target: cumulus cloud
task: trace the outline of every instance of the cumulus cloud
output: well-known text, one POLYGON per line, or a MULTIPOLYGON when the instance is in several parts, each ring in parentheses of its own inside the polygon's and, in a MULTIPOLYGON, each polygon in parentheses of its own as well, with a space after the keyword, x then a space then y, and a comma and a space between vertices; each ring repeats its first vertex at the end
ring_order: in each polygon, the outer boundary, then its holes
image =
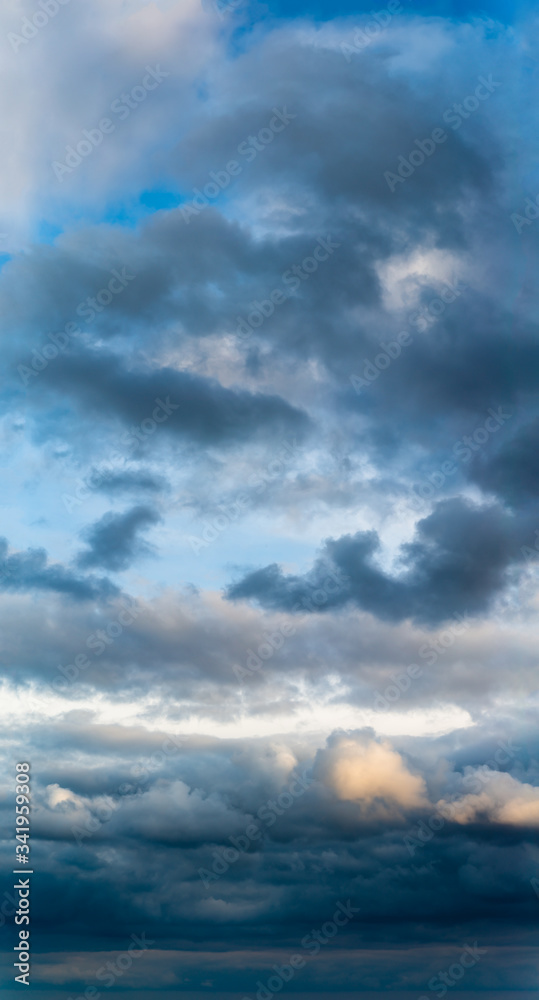
MULTIPOLYGON (((45 902, 36 896, 34 917, 47 913, 65 933, 64 950, 74 952, 82 934, 86 943, 111 934, 121 951, 121 937, 145 929, 163 956, 178 927, 189 921, 192 975, 207 974, 206 950, 226 956, 225 968, 215 967, 216 983, 249 991, 249 976, 268 959, 268 951, 257 943, 271 930, 277 964, 297 949, 302 937, 331 918, 336 900, 353 900, 360 910, 352 928, 343 931, 336 960, 350 971, 348 950, 368 953, 372 977, 389 986, 402 971, 401 940, 406 936, 409 977, 421 987, 427 953, 435 974, 445 949, 463 947, 450 930, 457 923, 474 941, 486 926, 495 896, 498 915, 511 914, 510 930, 502 919, 488 933, 510 951, 533 934, 535 901, 529 882, 535 870, 529 850, 530 818, 497 819, 494 838, 490 816, 484 812, 468 823, 448 814, 445 828, 422 840, 412 859, 405 838, 452 800, 462 778, 456 764, 476 779, 480 769, 469 761, 491 758, 497 735, 484 723, 477 730, 434 738, 383 740, 368 732, 336 732, 327 740, 297 733, 276 739, 216 740, 190 734, 173 745, 176 736, 138 726, 100 725, 97 718, 71 712, 67 717, 27 727, 27 752, 40 754, 40 769, 35 778, 34 849, 51 890, 45 902), (291 782, 291 769, 306 771, 311 779, 301 796, 279 799, 291 782), (90 876, 92 899, 101 909, 97 928, 94 908, 86 905, 90 876), (215 871, 219 875, 206 887, 198 871, 215 871), (158 753, 164 741, 175 753, 158 753), (440 916, 448 929, 439 931, 440 916)), ((518 780, 529 754, 536 759, 537 733, 531 729, 528 747, 511 742, 505 720, 504 736, 514 774, 494 775, 510 782, 498 782, 498 802, 530 798, 530 784, 518 780)), ((335 964, 322 962, 315 976, 341 985, 335 964)), ((61 948, 56 976, 67 970, 62 983, 77 981, 61 948)), ((533 767, 527 773, 528 782, 539 778, 533 767)))
POLYGON ((517 522, 498 505, 477 506, 461 498, 437 502, 434 512, 418 522, 415 540, 402 545, 399 561, 400 573, 392 575, 382 570, 373 559, 382 547, 376 531, 366 531, 327 541, 311 572, 303 577, 285 575, 276 564, 253 572, 228 588, 227 597, 231 600, 254 599, 264 607, 298 612, 312 593, 311 610, 328 611, 353 603, 383 619, 397 621, 408 618, 424 623, 439 624, 455 613, 478 614, 488 608, 492 600, 508 581, 508 569, 523 562, 521 545, 531 532, 532 519, 517 522), (338 571, 343 582, 328 594, 322 582, 330 565, 338 571), (322 590, 326 600, 318 599, 312 590, 322 590))
MULTIPOLYGON (((491 948, 462 988, 519 992, 535 988, 532 956, 537 908, 531 841, 537 830, 536 532, 538 343, 534 286, 538 256, 533 205, 519 233, 513 217, 538 190, 530 138, 538 81, 534 19, 498 4, 492 16, 404 8, 359 51, 348 52, 358 18, 336 9, 309 18, 292 3, 282 18, 255 5, 187 0, 95 0, 91 8, 67 2, 15 51, 8 37, 26 16, 14 1, 0 12, 4 49, 0 106, 6 134, 0 242, 3 482, 0 604, 6 733, 24 733, 24 755, 34 763, 34 856, 47 890, 33 899, 35 926, 48 928, 33 985, 84 994, 83 978, 144 929, 157 944, 146 974, 133 967, 124 981, 141 1000, 144 990, 253 996, 262 970, 286 963, 305 935, 329 920, 337 900, 354 900, 361 912, 301 974, 304 993, 427 991, 429 976, 450 967, 467 939, 491 948), (159 549, 129 581, 129 598, 90 567, 120 572, 148 552, 143 533, 158 524, 159 549), (237 508, 242 510, 196 556, 185 541, 237 508), (270 480, 278 440, 300 442, 301 456, 270 480), (496 745, 518 733, 523 745, 495 774, 496 745), (291 805, 285 790, 295 772, 313 779, 291 805), (491 407, 511 414, 486 440, 484 428, 491 407), (387 179, 413 152, 413 166, 392 191, 387 179), (489 79, 488 96, 468 113, 480 74, 489 79), (176 754, 162 753, 168 730, 187 739, 176 754), (134 275, 111 299, 111 271, 134 275), (155 90, 139 90, 150 66, 163 77, 155 90), (220 877, 207 890, 197 872, 216 866, 220 877), (430 483, 424 511, 417 518, 417 484, 430 483), (328 239, 335 249, 325 260, 311 256, 328 239), (437 127, 446 133, 433 150, 429 137, 437 127), (115 128, 95 139, 105 115, 115 128), (61 490, 75 499, 67 518, 61 490), (113 475, 89 473, 113 462, 113 475), (420 842, 412 859, 404 837, 420 842), (245 833, 259 819, 260 837, 245 833)), ((13 824, 8 785, 0 795, 1 820, 13 824)))
POLYGON ((520 427, 514 435, 492 454, 480 454, 476 456, 471 472, 474 479, 485 491, 490 491, 501 497, 512 506, 518 507, 534 501, 539 490, 539 466, 538 461, 539 429, 539 418, 520 427))
POLYGON ((339 799, 357 802, 368 813, 387 813, 395 806, 407 810, 424 807, 427 802, 425 781, 420 775, 412 774, 401 756, 387 741, 379 742, 369 738, 353 739, 343 737, 334 741, 329 749, 319 757, 319 766, 328 785, 332 788, 339 799))
POLYGON ((78 807, 83 805, 83 800, 69 789, 61 788, 57 782, 47 786, 45 790, 47 797, 47 804, 51 809, 55 809, 59 805, 65 805, 69 807, 78 807))
POLYGON ((143 371, 127 370, 116 355, 94 352, 86 355, 75 355, 57 359, 56 364, 44 372, 35 389, 68 387, 75 407, 83 415, 87 411, 98 421, 100 412, 117 415, 126 424, 133 421, 138 425, 121 439, 129 445, 138 447, 162 424, 162 433, 184 436, 204 445, 240 443, 254 435, 265 437, 289 433, 305 433, 309 428, 309 419, 306 414, 277 395, 229 388, 195 373, 163 367, 153 370, 148 365, 143 371), (154 426, 145 427, 146 421, 154 426))
POLYGON ((47 554, 42 548, 8 554, 8 542, 4 537, 0 542, 0 556, 2 571, 0 578, 0 588, 6 591, 50 591, 65 595, 77 601, 100 600, 110 599, 119 594, 119 589, 106 578, 99 578, 92 575, 80 576, 59 563, 49 562, 47 554))
MULTIPOLYGON (((462 825, 480 822, 485 823, 504 824, 524 828, 539 828, 539 788, 520 781, 510 774, 492 772, 486 768, 475 774, 485 786, 481 792, 464 796, 451 802, 442 800, 437 804, 441 814, 462 825)), ((473 778, 474 772, 470 770, 469 777, 473 778)))
POLYGON ((139 538, 139 532, 159 522, 160 517, 156 510, 148 506, 139 505, 121 513, 108 512, 95 524, 86 529, 84 533, 89 546, 88 550, 79 555, 77 561, 79 566, 86 568, 97 566, 114 571, 125 569, 137 558, 153 554, 153 549, 148 543, 139 538))

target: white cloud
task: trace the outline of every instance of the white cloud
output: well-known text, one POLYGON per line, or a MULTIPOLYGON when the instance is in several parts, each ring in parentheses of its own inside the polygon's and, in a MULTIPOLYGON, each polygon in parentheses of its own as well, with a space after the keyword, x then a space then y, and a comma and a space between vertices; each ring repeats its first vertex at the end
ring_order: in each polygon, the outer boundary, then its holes
POLYGON ((411 773, 401 755, 393 749, 390 743, 364 739, 359 740, 342 737, 331 748, 320 755, 322 767, 326 782, 340 799, 357 802, 369 812, 386 813, 390 808, 399 807, 406 810, 427 806, 426 786, 423 777, 411 773))
POLYGON ((509 774, 491 771, 487 768, 469 769, 469 774, 486 784, 480 793, 467 795, 452 802, 441 800, 437 806, 442 815, 463 825, 486 820, 490 823, 539 828, 539 788, 526 783, 522 783, 509 774))

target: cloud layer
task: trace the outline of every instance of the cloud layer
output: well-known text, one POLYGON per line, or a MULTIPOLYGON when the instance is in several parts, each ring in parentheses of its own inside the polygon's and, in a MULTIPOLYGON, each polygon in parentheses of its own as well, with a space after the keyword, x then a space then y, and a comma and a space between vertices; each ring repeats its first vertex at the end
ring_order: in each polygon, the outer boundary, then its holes
MULTIPOLYGON (((537 738, 538 378, 536 275, 539 176, 534 145, 538 76, 536 16, 526 5, 484 11, 394 4, 380 12, 358 9, 168 0, 95 0, 91 9, 51 0, 47 14, 10 2, 0 15, 5 44, 0 105, 5 134, 0 229, 2 536, 0 543, 0 612, 4 773, 0 803, 6 871, 12 869, 13 764, 29 758, 32 770, 34 992, 77 997, 143 933, 153 944, 105 987, 112 1000, 182 995, 267 1000, 265 984, 298 953, 307 960, 285 987, 307 1000, 353 994, 402 1000, 437 996, 466 947, 480 950, 457 988, 511 1000, 534 989, 539 772, 537 738), (353 916, 330 936, 338 905, 354 907, 353 916)), ((0 923, 13 920, 8 894, 0 903, 0 923)))

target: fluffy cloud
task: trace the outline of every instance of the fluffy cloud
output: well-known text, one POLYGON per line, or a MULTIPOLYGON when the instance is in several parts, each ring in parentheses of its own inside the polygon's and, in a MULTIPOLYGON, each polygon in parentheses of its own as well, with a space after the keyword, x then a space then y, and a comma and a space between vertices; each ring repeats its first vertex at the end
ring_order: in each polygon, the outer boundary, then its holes
MULTIPOLYGON (((488 931, 488 941, 516 961, 532 947, 535 899, 529 883, 536 869, 529 851, 530 817, 520 808, 522 799, 532 802, 532 781, 539 780, 535 764, 526 770, 529 750, 536 759, 536 731, 524 747, 505 736, 509 773, 490 773, 484 789, 502 806, 501 818, 484 808, 466 823, 460 815, 448 815, 443 829, 438 822, 464 780, 455 763, 475 779, 482 770, 469 762, 492 756, 495 736, 488 728, 443 739, 381 741, 368 732, 336 732, 325 742, 295 733, 279 740, 215 740, 113 724, 105 727, 81 712, 29 728, 27 746, 31 756, 39 746, 41 771, 35 777, 34 851, 50 893, 34 901, 36 920, 47 911, 63 936, 63 950, 50 938, 51 952, 59 951, 46 982, 79 983, 69 953, 83 952, 91 934, 97 952, 106 951, 100 936, 115 935, 119 952, 131 933, 146 930, 155 951, 165 956, 178 928, 189 922, 189 963, 195 980, 207 973, 208 940, 226 962, 211 961, 215 983, 248 991, 266 961, 281 963, 300 946, 301 938, 331 918, 336 900, 352 899, 359 910, 353 925, 339 939, 333 961, 321 954, 316 979, 344 987, 353 971, 347 951, 360 949, 376 984, 392 986, 402 971, 401 938, 407 941, 407 974, 419 989, 424 980, 426 953, 434 975, 442 960, 463 943, 449 930, 456 924, 467 940, 484 939, 494 893, 498 917, 488 931), (304 793, 290 802, 286 795, 294 769, 306 772, 310 779, 304 793), (433 836, 422 838, 412 859, 405 843, 414 835, 419 823, 433 836), (206 887, 198 871, 216 868, 219 876, 206 887), (270 926, 274 951, 257 951, 270 926), (82 905, 89 899, 100 906, 99 927, 95 925, 94 906, 82 905), (502 811, 511 802, 519 803, 520 816, 502 811), (432 815, 438 818, 434 833, 426 823, 432 815), (444 931, 436 927, 441 915, 448 924, 444 931), (511 913, 510 932, 502 917, 511 913), (254 826, 261 836, 245 836, 254 826)), ((169 954, 165 971, 176 968, 169 954)))
POLYGON ((160 521, 157 511, 147 506, 138 505, 121 514, 107 513, 98 522, 87 529, 85 535, 89 548, 78 556, 78 564, 84 568, 99 566, 113 571, 125 569, 137 557, 152 553, 152 548, 138 537, 139 532, 160 521))
POLYGON ((49 563, 47 553, 41 549, 9 553, 7 539, 0 539, 0 557, 2 568, 0 579, 0 587, 7 591, 50 591, 63 594, 76 600, 85 601, 91 600, 96 602, 113 598, 119 594, 119 589, 106 578, 97 578, 93 576, 82 577, 58 563, 49 563))
MULTIPOLYGON (((533 17, 496 6, 496 17, 403 9, 359 51, 348 51, 362 17, 335 10, 300 16, 292 3, 282 18, 260 6, 192 0, 96 0, 91 9, 65 2, 36 34, 10 45, 26 14, 13 2, 0 15, 5 44, 0 105, 5 130, 0 256, 3 488, 1 561, 2 700, 9 760, 20 752, 11 734, 22 733, 34 780, 33 849, 44 892, 35 894, 35 987, 84 993, 89 977, 144 930, 156 944, 122 982, 140 1000, 144 991, 255 995, 262 979, 330 919, 337 901, 353 900, 360 912, 293 984, 306 994, 426 992, 430 976, 451 966, 466 939, 490 948, 462 989, 517 992, 534 987, 535 865, 531 845, 537 829, 536 531, 538 383, 535 208, 519 234, 512 218, 539 189, 531 139, 538 81, 533 17), (159 519, 159 546, 150 560, 144 535, 159 519), (293 459, 273 475, 279 449, 292 440, 293 459), (310 778, 301 796, 286 791, 296 774, 310 778), (520 748, 502 758, 496 748, 517 735, 520 748), (92 568, 121 573, 123 592, 92 568), (489 81, 486 99, 473 98, 480 74, 489 81), (213 535, 217 535, 194 553, 187 538, 213 535), (486 433, 491 409, 509 415, 486 433), (327 259, 312 256, 322 240, 334 249, 327 259), (112 272, 130 275, 120 293, 112 272), (219 876, 203 884, 201 868, 219 876), (446 134, 432 149, 434 128, 446 134), (411 858, 406 837, 420 843, 411 858)), ((2 820, 13 828, 8 784, 0 796, 2 820)))
POLYGON ((351 740, 344 737, 335 741, 334 745, 321 758, 319 765, 328 783, 339 799, 358 802, 368 812, 386 812, 388 807, 397 806, 405 810, 424 807, 427 803, 425 782, 421 776, 412 774, 399 753, 394 750, 388 742, 377 742, 373 740, 351 740))
MULTIPOLYGON (((478 794, 469 794, 450 803, 443 800, 437 805, 442 815, 451 817, 453 821, 464 825, 477 822, 512 825, 523 828, 528 827, 535 828, 539 827, 539 788, 520 781, 510 774, 491 772, 487 768, 475 774, 475 780, 479 779, 486 787, 478 794)), ((470 771, 469 777, 474 779, 474 773, 470 771)))
POLYGON ((398 575, 390 575, 377 566, 373 558, 381 547, 376 531, 360 532, 327 542, 311 573, 303 577, 285 576, 277 565, 250 573, 227 590, 229 600, 255 599, 264 607, 293 611, 301 610, 303 601, 312 594, 311 609, 326 611, 341 607, 352 602, 384 619, 395 621, 410 618, 423 623, 439 624, 455 613, 476 614, 486 610, 494 597, 507 584, 510 565, 523 563, 522 544, 530 536, 533 522, 529 517, 517 522, 500 507, 494 505, 479 507, 461 498, 437 503, 434 512, 418 523, 414 541, 402 545, 398 562, 403 568, 398 575), (333 566, 342 582, 328 593, 321 581, 333 566))

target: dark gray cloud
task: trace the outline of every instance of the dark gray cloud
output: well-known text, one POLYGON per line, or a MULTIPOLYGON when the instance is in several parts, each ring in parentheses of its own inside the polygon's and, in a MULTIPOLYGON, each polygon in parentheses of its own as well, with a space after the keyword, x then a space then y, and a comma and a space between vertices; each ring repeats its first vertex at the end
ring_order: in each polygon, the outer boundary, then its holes
POLYGON ((138 536, 140 532, 159 522, 160 516, 155 509, 140 504, 122 513, 107 512, 98 522, 86 529, 83 533, 89 547, 87 551, 81 553, 77 559, 77 564, 83 568, 101 567, 113 571, 126 569, 134 560, 154 553, 154 549, 138 536))
MULTIPOLYGON (((100 3, 98 18, 69 4, 12 59, 13 79, 3 81, 9 142, 4 204, 22 204, 41 245, 25 245, 0 271, 2 387, 6 535, 15 539, 28 523, 39 548, 10 553, 3 542, 0 615, 7 731, 24 733, 24 744, 7 744, 8 765, 29 755, 35 775, 33 935, 35 995, 82 995, 92 969, 126 948, 131 933, 145 931, 157 944, 109 994, 249 997, 334 912, 336 901, 352 899, 361 911, 289 985, 307 1000, 362 992, 366 1000, 434 995, 428 979, 456 961, 465 941, 489 948, 458 989, 516 997, 535 987, 534 966, 539 785, 534 574, 522 571, 536 558, 538 348, 534 296, 539 222, 528 218, 520 234, 511 218, 539 188, 531 141, 537 82, 535 25, 403 11, 348 60, 341 45, 353 42, 359 12, 325 21, 262 19, 251 32, 243 3, 215 18, 209 3, 195 12, 175 0, 134 2, 124 16, 100 3), (50 161, 101 119, 115 97, 141 80, 140 64, 160 61, 170 76, 60 184, 50 161), (84 566, 120 570, 149 551, 140 536, 157 521, 153 501, 170 504, 155 573, 127 600, 107 579, 83 573, 84 566), (290 776, 307 770, 313 783, 206 887, 202 880, 267 803, 286 793, 290 776), (400 731, 440 726, 445 736, 400 737, 391 751, 374 731, 328 733, 345 716, 400 731), (248 510, 197 555, 180 548, 187 533, 211 535, 253 475, 248 510), (185 204, 234 158, 242 168, 218 198, 186 220, 185 204), (410 341, 359 395, 350 383, 404 329, 410 341), (473 93, 480 74, 494 80, 491 94, 453 129, 443 112, 473 93), (501 406, 511 417, 465 460, 460 443, 501 406), (242 153, 279 107, 291 113, 290 123, 248 158, 242 153), (301 441, 301 458, 273 477, 276 440, 301 441), (436 483, 448 458, 459 466, 431 489, 415 530, 416 484, 436 483), (197 729, 176 754, 161 753, 164 719, 174 732, 197 729), (89 304, 124 267, 134 277, 106 304, 89 304), (384 175, 414 150, 415 166, 392 193, 384 175), (88 547, 70 567, 45 554, 70 551, 85 523, 88 547), (460 802, 458 817, 428 826, 439 802, 460 802), (314 245, 328 237, 339 246, 310 273, 314 245), (128 498, 130 510, 105 514, 100 493, 128 498), (440 126, 448 136, 420 162, 427 137, 440 126), (257 567, 219 596, 235 565, 257 567), (18 725, 18 704, 28 694, 33 712, 18 725), (306 573, 313 541, 330 536, 306 573), (250 314, 256 318, 246 339, 235 335, 250 314), (62 717, 58 693, 79 708, 62 717), (125 468, 123 458, 143 459, 148 470, 125 468), (458 280, 467 284, 452 301, 446 287, 458 280), (456 614, 467 621, 457 634, 446 624, 456 614), (380 716, 373 705, 399 689, 380 716), (285 290, 288 297, 272 310, 270 295, 285 290), (234 730, 235 740, 200 735, 234 730), (121 705, 123 724, 106 723, 121 705), (61 489, 72 499, 66 520, 61 489), (79 332, 59 336, 70 321, 79 332)), ((13 831, 12 784, 0 794, 1 823, 13 831)), ((7 11, 4 35, 19 21, 7 11)))
MULTIPOLYGON (((403 69, 393 72, 394 50, 368 48, 347 63, 337 43, 312 46, 296 37, 269 34, 232 66, 217 68, 220 82, 239 104, 223 107, 217 82, 208 92, 203 114, 165 159, 184 191, 205 183, 211 172, 237 154, 244 170, 227 191, 227 196, 257 200, 270 184, 276 204, 296 205, 294 212, 268 207, 259 231, 223 215, 214 201, 187 224, 179 208, 155 213, 133 234, 102 226, 60 237, 54 247, 37 248, 30 257, 13 261, 0 280, 10 321, 25 317, 25 331, 42 338, 44 312, 52 327, 75 318, 78 304, 97 291, 120 260, 136 278, 82 331, 95 351, 58 359, 27 387, 29 400, 45 382, 55 390, 47 402, 71 394, 81 414, 120 414, 140 422, 151 414, 156 376, 146 360, 156 348, 189 352, 206 338, 231 334, 256 301, 265 302, 273 289, 283 289, 283 274, 310 254, 317 238, 331 234, 341 247, 253 333, 237 370, 238 381, 255 376, 249 393, 206 384, 189 364, 189 374, 160 370, 159 392, 181 392, 191 415, 179 410, 166 426, 205 443, 241 441, 258 427, 270 436, 278 423, 293 425, 297 410, 308 409, 321 434, 345 413, 350 423, 349 448, 356 449, 353 427, 359 414, 362 446, 368 445, 381 462, 419 442, 432 451, 461 433, 461 422, 485 414, 489 406, 521 404, 537 389, 537 346, 532 323, 520 315, 523 260, 522 240, 515 246, 507 209, 516 181, 508 172, 504 139, 508 103, 519 82, 518 66, 508 65, 499 39, 469 38, 465 55, 441 76, 427 57, 421 65, 423 87, 403 69), (446 273, 457 267, 470 285, 427 330, 411 326, 413 344, 358 398, 348 381, 407 321, 443 289, 445 282, 428 258, 445 253, 454 257, 446 273), (497 86, 479 110, 454 131, 443 120, 445 109, 471 91, 478 81, 468 68, 487 62, 497 86), (392 194, 383 175, 437 126, 444 126, 448 139, 392 194), (324 414, 307 405, 305 387, 284 385, 285 359, 316 361, 324 401, 337 390, 324 414), (295 117, 250 164, 235 152, 239 144, 266 124, 273 106, 286 106, 295 117), (395 262, 409 268, 404 305, 389 307, 384 291, 384 267, 395 262), (130 356, 129 376, 118 371, 116 358, 102 353, 103 338, 130 356), (30 316, 25 291, 30 282, 40 290, 30 316), (486 285, 472 259, 488 266, 494 279, 486 285), (275 80, 272 68, 277 51, 286 82, 275 80), (263 401, 268 379, 282 398, 263 401), (321 107, 317 94, 322 84, 326 95, 321 107)), ((11 362, 24 360, 6 343, 11 362)))
POLYGON ((401 547, 400 563, 404 568, 394 576, 385 572, 374 561, 381 544, 376 531, 362 532, 327 541, 311 572, 305 576, 286 576, 276 564, 254 571, 228 588, 227 597, 231 600, 254 599, 264 607, 275 610, 302 611, 303 607, 327 612, 353 603, 383 619, 397 621, 408 618, 421 623, 438 624, 455 613, 476 615, 487 610, 493 599, 509 581, 508 572, 512 565, 523 562, 521 547, 530 536, 532 520, 526 524, 518 522, 496 505, 479 507, 463 499, 440 501, 431 515, 419 521, 415 540, 401 547), (328 570, 333 567, 344 582, 327 586, 328 570))
MULTIPOLYGON (((296 736, 287 748, 291 758, 285 765, 273 740, 252 740, 248 750, 243 741, 186 737, 119 726, 100 727, 88 716, 72 714, 54 726, 34 727, 29 734, 29 746, 39 748, 41 764, 35 785, 34 849, 44 886, 33 901, 33 918, 40 935, 35 957, 41 982, 41 950, 62 950, 67 969, 72 952, 90 958, 88 943, 98 952, 119 950, 131 933, 145 931, 160 954, 140 982, 157 990, 178 966, 177 941, 194 990, 207 978, 209 961, 214 988, 255 995, 254 985, 294 953, 302 952, 302 939, 330 919, 339 900, 357 907, 355 917, 302 972, 301 990, 346 989, 353 977, 368 975, 368 983, 380 990, 396 989, 403 972, 402 945, 406 945, 406 981, 421 991, 430 977, 456 960, 465 942, 488 948, 472 982, 486 990, 493 974, 504 977, 496 957, 499 947, 518 964, 532 947, 537 901, 531 882, 536 870, 529 846, 537 843, 537 826, 492 822, 485 816, 467 824, 441 819, 436 803, 445 796, 461 801, 476 783, 488 795, 509 780, 513 799, 537 783, 539 772, 536 728, 516 731, 508 724, 431 739, 397 741, 391 750, 369 730, 333 734, 325 744, 314 746, 296 736), (428 793, 423 805, 369 819, 358 802, 340 798, 331 782, 331 765, 344 748, 378 748, 410 773, 423 775, 428 793), (295 797, 287 793, 297 775, 306 773, 307 788, 295 797), (245 838, 254 825, 261 836, 245 838)), ((80 962, 62 982, 80 983, 80 962)), ((529 973, 520 965, 519 985, 530 986, 529 973)))
POLYGON ((100 578, 93 576, 79 576, 71 570, 58 563, 50 563, 46 551, 42 549, 30 549, 25 552, 8 553, 8 541, 4 538, 0 538, 0 588, 6 592, 35 591, 51 591, 79 601, 104 600, 112 598, 120 593, 119 589, 106 578, 100 578))
POLYGON ((167 490, 168 485, 165 478, 147 471, 141 470, 129 470, 124 472, 112 473, 104 477, 100 485, 95 488, 99 491, 111 495, 127 493, 159 493, 167 490))
MULTIPOLYGON (((456 706, 476 719, 502 701, 507 690, 507 663, 511 661, 513 677, 518 676, 519 690, 531 700, 536 689, 536 654, 532 636, 512 623, 511 604, 498 624, 484 620, 462 622, 453 618, 439 630, 392 623, 358 611, 354 604, 336 614, 311 614, 313 590, 309 590, 303 617, 250 609, 243 603, 213 602, 187 589, 152 600, 131 602, 132 614, 125 615, 122 601, 110 600, 106 615, 90 603, 71 604, 67 613, 61 595, 11 595, 0 608, 5 677, 24 684, 35 683, 42 693, 68 688, 76 699, 103 696, 108 700, 143 697, 150 683, 163 715, 178 725, 193 715, 208 720, 207 726, 240 725, 246 711, 265 725, 289 728, 302 713, 324 705, 324 713, 378 712, 386 689, 394 693, 395 676, 401 679, 402 689, 395 711, 424 710, 441 703, 456 706), (332 676, 339 676, 343 694, 336 702, 332 676), (418 665, 412 683, 406 672, 409 664, 418 665), (84 669, 76 668, 75 657, 84 655, 84 669), (275 652, 268 659, 268 637, 274 642, 275 652), (105 630, 105 641, 99 642, 98 631, 105 630), (68 686, 64 674, 75 680, 68 686), (41 651, 35 658, 36 643, 41 651)), ((534 590, 530 586, 528 618, 534 620, 534 590)))
POLYGON ((58 391, 63 387, 71 396, 74 406, 83 416, 86 411, 95 419, 104 414, 133 424, 122 440, 134 447, 143 442, 153 441, 152 434, 158 429, 168 435, 182 435, 202 445, 241 443, 253 436, 272 437, 276 434, 305 433, 309 428, 310 421, 306 414, 277 395, 223 387, 218 381, 194 373, 163 367, 126 368, 115 354, 93 353, 59 357, 41 376, 43 382, 37 383, 36 388, 43 384, 58 391))
POLYGON ((539 418, 524 425, 493 454, 478 454, 470 470, 471 477, 483 490, 494 493, 516 508, 534 501, 537 497, 539 490, 539 418))

